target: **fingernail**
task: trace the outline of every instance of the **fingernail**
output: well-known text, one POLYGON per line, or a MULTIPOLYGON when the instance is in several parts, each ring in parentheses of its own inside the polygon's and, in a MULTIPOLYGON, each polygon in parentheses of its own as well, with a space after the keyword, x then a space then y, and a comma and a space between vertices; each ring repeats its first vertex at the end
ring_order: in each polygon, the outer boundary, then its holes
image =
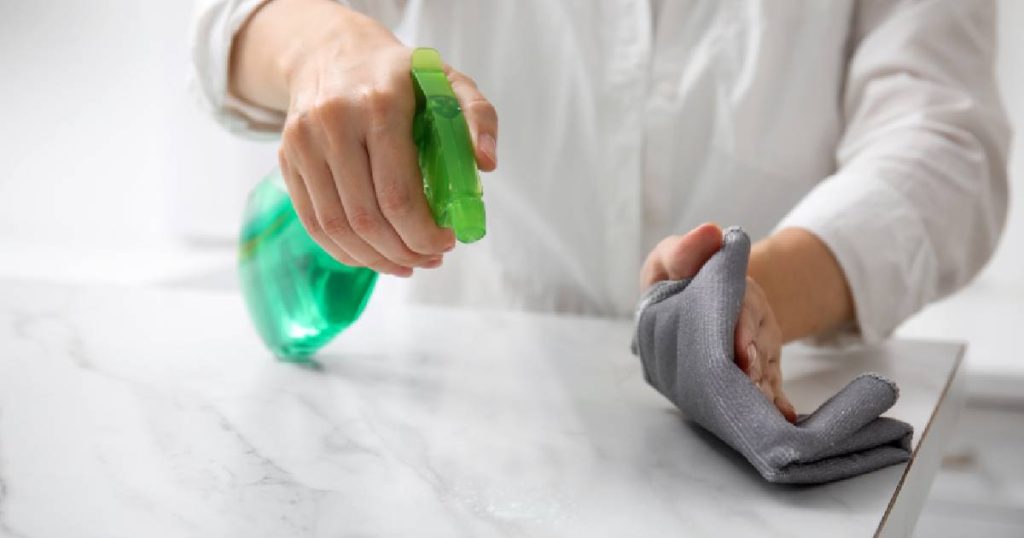
POLYGON ((749 375, 755 382, 759 381, 762 376, 761 367, 756 346, 751 342, 746 348, 749 365, 748 371, 749 375))
POLYGON ((441 265, 443 261, 442 257, 438 256, 433 258, 428 259, 423 265, 424 268, 435 268, 441 265))
POLYGON ((480 149, 495 165, 497 164, 496 149, 496 142, 493 136, 488 133, 485 133, 479 136, 479 145, 480 149))

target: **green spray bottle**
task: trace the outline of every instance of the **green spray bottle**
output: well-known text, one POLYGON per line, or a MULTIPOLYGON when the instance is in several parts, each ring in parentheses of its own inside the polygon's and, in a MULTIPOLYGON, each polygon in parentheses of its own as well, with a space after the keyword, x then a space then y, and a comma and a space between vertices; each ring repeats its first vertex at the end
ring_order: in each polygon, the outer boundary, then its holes
MULTIPOLYGON (((283 361, 307 362, 317 350, 358 319, 372 293, 378 274, 367 268, 347 266, 335 260, 309 237, 299 220, 286 190, 280 171, 276 170, 263 179, 251 192, 247 202, 239 243, 239 269, 242 293, 255 328, 269 349, 283 361)), ((438 226, 452 228, 458 240, 464 243, 475 242, 485 235, 485 213, 470 133, 461 109, 444 72, 440 56, 435 49, 419 48, 412 53, 412 78, 416 96, 416 109, 412 135, 417 145, 425 195, 438 226)))

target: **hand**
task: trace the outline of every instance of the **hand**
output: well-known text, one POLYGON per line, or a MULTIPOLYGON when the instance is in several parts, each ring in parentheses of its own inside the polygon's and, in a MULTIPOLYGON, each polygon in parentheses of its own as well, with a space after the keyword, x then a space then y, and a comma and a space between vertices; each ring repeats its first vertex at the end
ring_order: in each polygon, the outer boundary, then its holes
MULTIPOLYGON (((365 266, 392 275, 410 276, 414 267, 436 268, 456 243, 452 230, 439 228, 434 222, 424 195, 412 133, 415 98, 410 72, 411 51, 376 21, 336 4, 313 0, 271 1, 257 12, 236 41, 232 85, 249 100, 288 109, 278 159, 298 217, 314 240, 340 262, 353 266, 365 266), (267 43, 277 43, 278 56, 271 62, 267 43)), ((478 167, 486 172, 496 168, 497 115, 493 107, 468 77, 450 67, 447 74, 469 124, 478 167)))
MULTIPOLYGON (((737 365, 790 422, 796 422, 796 411, 782 390, 781 361, 782 333, 771 306, 763 290, 757 282, 748 276, 746 282, 746 290, 735 330, 735 360, 737 365)), ((645 288, 660 280, 675 280, 693 277, 710 257, 721 248, 723 231, 714 224, 704 224, 682 236, 671 236, 663 240, 651 251, 641 271, 641 284, 645 288)))

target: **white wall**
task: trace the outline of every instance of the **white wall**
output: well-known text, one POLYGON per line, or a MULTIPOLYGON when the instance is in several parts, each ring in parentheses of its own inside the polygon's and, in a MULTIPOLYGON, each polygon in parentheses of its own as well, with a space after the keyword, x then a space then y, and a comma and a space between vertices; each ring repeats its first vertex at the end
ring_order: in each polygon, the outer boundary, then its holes
POLYGON ((238 184, 256 179, 276 161, 274 145, 244 142, 226 134, 200 112, 185 87, 188 64, 187 30, 191 8, 188 1, 107 0, 103 1, 0 2, 0 113, 4 126, 0 131, 0 236, 46 241, 132 245, 167 241, 180 232, 233 235, 242 202, 238 184))

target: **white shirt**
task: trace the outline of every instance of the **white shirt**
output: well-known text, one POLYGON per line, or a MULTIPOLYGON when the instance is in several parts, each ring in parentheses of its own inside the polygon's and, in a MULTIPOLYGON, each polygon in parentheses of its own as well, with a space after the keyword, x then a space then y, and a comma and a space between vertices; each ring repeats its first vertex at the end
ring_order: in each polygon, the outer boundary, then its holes
MULTIPOLYGON (((439 271, 418 271, 411 285, 419 300, 477 306, 565 311, 602 315, 629 315, 638 294, 638 270, 648 250, 665 235, 684 232, 704 221, 742 225, 756 240, 781 227, 801 227, 819 236, 835 254, 853 291, 859 335, 867 341, 879 341, 916 310, 964 285, 988 259, 999 237, 1007 209, 1006 157, 1009 133, 994 82, 995 7, 988 1, 896 1, 586 0, 491 2, 444 0, 397 2, 370 0, 347 3, 393 27, 405 44, 438 48, 447 62, 474 78, 499 112, 499 170, 482 176, 489 222, 486 240, 456 249, 439 271)), ((253 134, 279 129, 283 116, 242 102, 228 94, 226 80, 231 38, 260 0, 204 0, 198 7, 194 35, 194 57, 201 95, 218 118, 232 129, 253 134)))

